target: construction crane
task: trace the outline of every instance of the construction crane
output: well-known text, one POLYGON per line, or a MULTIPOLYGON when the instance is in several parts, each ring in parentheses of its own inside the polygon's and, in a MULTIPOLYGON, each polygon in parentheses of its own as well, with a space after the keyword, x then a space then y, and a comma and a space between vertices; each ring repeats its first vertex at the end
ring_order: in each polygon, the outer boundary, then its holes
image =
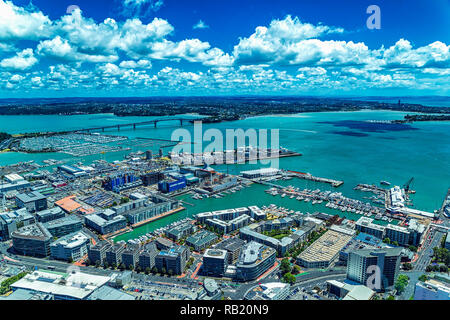
POLYGON ((411 183, 413 182, 414 178, 415 177, 411 177, 403 187, 403 188, 405 191, 405 193, 415 193, 415 191, 414 190, 410 190, 411 183))

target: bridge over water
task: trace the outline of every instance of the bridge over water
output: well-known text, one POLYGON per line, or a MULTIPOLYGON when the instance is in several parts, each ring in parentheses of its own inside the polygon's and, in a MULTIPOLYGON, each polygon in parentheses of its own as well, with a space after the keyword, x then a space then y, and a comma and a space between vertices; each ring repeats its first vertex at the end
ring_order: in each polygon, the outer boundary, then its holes
MULTIPOLYGON (((158 123, 163 122, 174 121, 178 121, 181 127, 185 123, 189 123, 195 119, 181 118, 171 118, 169 119, 157 119, 139 122, 122 124, 111 125, 105 126, 86 128, 79 129, 61 132, 59 133, 63 133, 86 132, 91 132, 100 131, 104 132, 107 129, 117 129, 118 132, 122 128, 131 127, 134 131, 138 126, 153 125, 156 129, 158 123)), ((202 119, 197 119, 200 121, 202 119)))

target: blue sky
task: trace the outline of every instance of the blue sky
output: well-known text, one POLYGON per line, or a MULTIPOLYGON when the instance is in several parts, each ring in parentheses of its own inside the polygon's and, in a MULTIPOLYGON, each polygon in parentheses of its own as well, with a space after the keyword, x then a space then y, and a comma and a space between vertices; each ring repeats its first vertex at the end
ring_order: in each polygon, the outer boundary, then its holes
POLYGON ((33 0, 0 0, 0 97, 138 96, 167 95, 226 95, 230 94, 319 95, 450 95, 450 0, 388 0, 279 0, 275 1, 233 0, 94 0, 33 0), (381 11, 381 29, 369 30, 366 25, 368 5, 377 4, 381 11))

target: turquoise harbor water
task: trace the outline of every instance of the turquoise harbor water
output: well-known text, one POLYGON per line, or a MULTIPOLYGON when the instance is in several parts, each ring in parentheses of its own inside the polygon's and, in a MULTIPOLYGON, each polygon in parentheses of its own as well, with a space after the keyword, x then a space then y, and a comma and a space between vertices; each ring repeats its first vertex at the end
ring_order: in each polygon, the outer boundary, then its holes
MULTIPOLYGON (((266 116, 250 118, 238 121, 204 125, 203 129, 216 128, 223 132, 227 129, 280 129, 280 146, 302 153, 302 157, 282 158, 279 163, 279 168, 310 173, 317 176, 332 178, 344 181, 344 185, 336 189, 346 196, 361 199, 372 194, 352 190, 358 183, 377 184, 384 179, 395 185, 402 185, 414 176, 412 188, 418 192, 412 197, 415 208, 428 211, 432 211, 440 207, 447 190, 450 186, 450 122, 426 122, 407 125, 389 125, 365 122, 368 120, 382 120, 401 119, 405 113, 381 111, 360 111, 355 112, 311 113, 288 116, 266 116)), ((296 200, 270 196, 263 192, 267 187, 253 186, 221 199, 192 200, 189 195, 183 198, 196 206, 187 206, 187 210, 139 228, 116 239, 135 237, 153 230, 180 218, 200 212, 250 205, 260 205, 273 203, 297 210, 327 212, 328 208, 320 205, 313 206, 296 200)), ((64 130, 103 125, 144 121, 153 117, 116 117, 112 115, 82 115, 78 116, 0 116, 0 130, 11 133, 64 130)), ((12 153, 0 154, 0 165, 32 160, 40 162, 45 159, 66 159, 70 162, 91 161, 95 159, 120 160, 127 152, 118 152, 82 158, 75 158, 62 154, 38 154, 31 155, 12 153)), ((173 131, 178 128, 177 122, 159 123, 157 130, 150 126, 133 129, 110 130, 104 134, 119 134, 133 138, 140 137, 147 138, 170 139, 173 131)), ((310 188, 333 189, 330 185, 294 179, 280 183, 310 188)), ((229 173, 236 173, 261 166, 248 164, 228 166, 229 173)), ((133 146, 133 151, 146 150, 149 146, 133 146)), ((219 170, 227 171, 226 166, 219 166, 219 170)), ((152 149, 156 151, 160 147, 155 145, 152 149)), ((192 132, 192 126, 184 127, 192 132)))

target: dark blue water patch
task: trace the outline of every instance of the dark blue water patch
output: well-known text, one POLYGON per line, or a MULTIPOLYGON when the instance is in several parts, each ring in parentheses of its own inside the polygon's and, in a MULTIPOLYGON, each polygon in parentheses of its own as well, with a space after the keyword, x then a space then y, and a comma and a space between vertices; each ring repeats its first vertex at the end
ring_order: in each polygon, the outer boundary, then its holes
POLYGON ((323 124, 330 124, 336 127, 345 127, 352 130, 358 130, 364 132, 380 133, 401 131, 420 130, 417 128, 415 128, 408 124, 402 124, 380 123, 375 123, 363 121, 349 120, 343 120, 341 121, 331 121, 317 122, 323 124))
POLYGON ((397 140, 397 138, 389 136, 378 136, 379 139, 390 140, 397 140))
POLYGON ((331 133, 336 134, 348 136, 361 137, 365 137, 369 136, 368 134, 359 132, 351 131, 331 131, 331 133))

